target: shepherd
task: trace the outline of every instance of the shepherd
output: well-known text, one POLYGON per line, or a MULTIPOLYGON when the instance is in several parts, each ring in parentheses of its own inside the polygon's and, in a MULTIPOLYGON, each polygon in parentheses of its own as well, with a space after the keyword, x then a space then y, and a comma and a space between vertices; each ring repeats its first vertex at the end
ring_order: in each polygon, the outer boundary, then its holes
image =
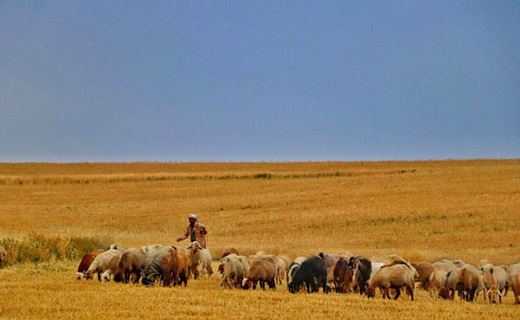
POLYGON ((202 248, 206 248, 206 244, 205 235, 208 234, 204 224, 200 223, 198 220, 197 215, 193 214, 188 215, 189 224, 183 236, 177 238, 177 243, 189 237, 191 242, 196 241, 200 244, 202 248))

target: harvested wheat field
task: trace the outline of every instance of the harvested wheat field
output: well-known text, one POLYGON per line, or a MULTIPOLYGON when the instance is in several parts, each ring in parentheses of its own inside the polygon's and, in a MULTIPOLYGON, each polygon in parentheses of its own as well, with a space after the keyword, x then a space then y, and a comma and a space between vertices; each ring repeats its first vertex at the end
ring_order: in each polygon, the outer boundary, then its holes
POLYGON ((274 254, 285 254, 292 258, 320 253, 337 254, 350 253, 370 258, 376 255, 397 254, 411 262, 433 262, 442 258, 459 259, 476 266, 484 258, 496 265, 512 265, 520 262, 520 160, 467 160, 463 161, 387 162, 208 163, 160 163, 0 164, 0 242, 7 250, 7 260, 0 272, 0 319, 91 319, 95 318, 120 319, 258 319, 367 317, 391 319, 431 319, 520 318, 520 310, 511 291, 497 305, 485 301, 482 292, 474 302, 437 299, 416 286, 414 302, 404 292, 398 300, 383 300, 378 292, 373 300, 354 293, 289 293, 285 282, 273 290, 224 289, 217 271, 219 258, 226 248, 233 247, 246 257, 261 250, 274 254), (188 246, 187 239, 179 244, 174 240, 185 231, 189 213, 196 213, 208 229, 207 242, 213 257, 213 276, 189 280, 187 287, 146 287, 141 284, 127 284, 76 279, 76 268, 85 250, 114 244, 135 248, 155 243, 188 246))

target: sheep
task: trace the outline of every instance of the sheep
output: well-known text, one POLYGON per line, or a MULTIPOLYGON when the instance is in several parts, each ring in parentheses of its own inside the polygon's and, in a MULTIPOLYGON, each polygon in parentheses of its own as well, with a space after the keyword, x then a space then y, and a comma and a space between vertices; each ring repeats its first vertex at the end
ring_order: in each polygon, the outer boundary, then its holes
POLYGON ((443 270, 435 270, 430 274, 429 279, 428 291, 431 297, 435 297, 444 287, 446 280, 446 278, 447 272, 443 270))
POLYGON ((391 288, 396 290, 396 294, 393 299, 397 299, 400 295, 402 287, 406 287, 407 294, 410 295, 412 302, 414 299, 414 273, 406 265, 400 264, 396 264, 394 265, 382 267, 369 282, 369 286, 366 290, 366 296, 370 298, 374 297, 375 295, 376 288, 380 288, 383 292, 383 299, 386 298, 390 299, 389 289, 391 288))
POLYGON ((238 259, 242 264, 244 268, 245 273, 247 273, 247 272, 250 268, 250 267, 247 257, 246 257, 242 255, 238 255, 238 259))
POLYGON ((478 270, 481 270, 482 271, 485 266, 488 265, 492 265, 492 264, 489 260, 485 259, 481 259, 483 260, 480 260, 477 266, 478 266, 478 270))
POLYGON ((3 268, 7 259, 7 252, 3 246, 0 246, 0 268, 3 268))
POLYGON ((319 254, 323 256, 323 260, 324 260, 327 273, 327 281, 326 279, 327 284, 332 284, 333 286, 335 282, 334 279, 334 269, 336 264, 341 257, 341 256, 333 254, 325 254, 321 253, 319 254))
POLYGON ((326 281, 327 274, 325 266, 325 262, 321 256, 312 256, 303 261, 299 269, 292 279, 292 280, 288 285, 288 289, 290 293, 295 293, 299 291, 301 286, 305 283, 308 293, 314 292, 318 292, 320 287, 322 287, 324 294, 328 292, 326 281))
POLYGON ((246 273, 244 266, 242 262, 236 254, 232 253, 219 260, 223 268, 221 286, 227 287, 229 288, 238 287, 241 285, 246 273))
MULTIPOLYGON (((288 271, 286 275, 286 283, 289 284, 289 283, 293 282, 294 277, 299 270, 301 266, 301 264, 296 262, 292 262, 289 267, 288 271)), ((298 290, 300 289, 299 287, 298 290)))
POLYGON ((111 258, 111 259, 105 271, 101 274, 101 279, 103 282, 107 282, 111 280, 112 275, 114 275, 114 281, 117 282, 123 281, 123 276, 121 272, 119 272, 119 264, 121 256, 120 255, 116 255, 111 258))
MULTIPOLYGON (((439 297, 452 300, 454 299, 455 292, 457 289, 458 276, 459 274, 460 268, 456 268, 451 270, 446 273, 446 278, 444 284, 439 293, 439 297)), ((444 272, 445 270, 440 269, 444 272)), ((435 265, 435 262, 434 264, 431 265, 435 265)))
POLYGON ((290 258, 286 255, 279 255, 276 257, 278 262, 277 267, 278 267, 277 274, 277 278, 278 284, 282 284, 286 277, 288 270, 289 266, 291 262, 290 258))
POLYGON ((301 265, 307 258, 300 256, 296 258, 295 258, 293 262, 298 264, 301 265))
POLYGON ((486 291, 485 288, 483 272, 479 272, 478 274, 479 278, 479 286, 475 294, 475 300, 477 299, 480 292, 484 292, 483 297, 484 301, 486 301, 487 300, 485 292, 486 291))
POLYGON ((431 273, 435 271, 434 267, 429 263, 427 262, 412 262, 411 265, 416 269, 418 274, 418 278, 417 281, 420 282, 422 288, 426 291, 428 291, 429 281, 429 280, 431 273))
POLYGON ((85 274, 92 263, 97 256, 105 250, 101 249, 97 249, 92 251, 85 254, 82 258, 78 266, 77 273, 77 279, 79 280, 84 279, 85 275, 85 274))
POLYGON ((238 256, 239 254, 237 250, 235 248, 231 247, 230 248, 226 248, 223 252, 221 258, 223 258, 232 253, 236 254, 238 256))
MULTIPOLYGON (((372 265, 370 260, 366 258, 359 256, 354 256, 349 259, 349 265, 351 269, 352 267, 353 273, 352 282, 350 285, 351 288, 359 287, 359 293, 364 295, 367 285, 368 287, 368 282, 371 276, 372 270, 372 265)), ((400 261, 405 261, 403 260, 397 260, 400 261)))
POLYGON ((264 251, 259 251, 253 255, 250 255, 247 259, 248 262, 251 267, 255 260, 262 259, 263 259, 267 260, 274 265, 275 269, 275 272, 278 277, 279 273, 279 268, 281 267, 280 263, 278 259, 275 255, 271 254, 268 254, 264 251))
POLYGON ((442 270, 448 272, 457 268, 457 266, 450 260, 444 259, 442 259, 432 263, 432 266, 437 270, 442 270))
POLYGON ((184 284, 185 288, 187 286, 188 280, 190 274, 191 262, 187 255, 185 253, 181 253, 177 252, 177 265, 178 263, 176 278, 175 276, 176 281, 173 285, 179 285, 184 284))
POLYGON ((371 278, 379 271, 381 267, 385 266, 386 264, 382 262, 373 262, 372 260, 371 265, 371 273, 370 278, 371 278))
POLYGON ((446 280, 444 288, 441 289, 439 296, 445 299, 454 299, 455 291, 457 291, 459 296, 461 300, 474 301, 477 291, 481 286, 479 271, 474 267, 470 265, 466 265, 466 266, 449 271, 446 275, 446 280))
POLYGON ((389 254, 385 255, 379 255, 371 257, 369 260, 373 262, 379 262, 388 265, 401 261, 406 262, 406 260, 398 255, 396 254, 389 254))
POLYGON ((288 258, 290 257, 284 254, 281 254, 276 257, 279 259, 281 259, 285 262, 286 266, 286 271, 287 271, 289 267, 292 262, 290 258, 288 258))
POLYGON ((286 276, 286 271, 288 266, 286 264, 285 260, 278 257, 275 257, 276 259, 277 274, 276 275, 276 283, 280 285, 284 283, 283 282, 286 276))
POLYGON ((163 286, 168 286, 176 282, 175 276, 177 275, 178 263, 177 256, 177 252, 176 248, 170 246, 167 250, 161 250, 146 266, 143 273, 142 281, 143 285, 148 286, 152 285, 157 282, 162 283, 163 286))
POLYGON ((459 269, 458 274, 458 278, 456 288, 458 292, 461 299, 468 301, 474 301, 475 297, 475 294, 479 287, 480 281, 479 272, 474 266, 467 265, 459 269))
POLYGON ((131 283, 138 283, 141 276, 141 273, 144 269, 147 263, 147 258, 145 254, 141 251, 133 248, 129 248, 123 253, 119 261, 117 273, 119 273, 122 275, 124 283, 128 283, 131 279, 131 275, 135 275, 134 276, 131 283))
POLYGON ((191 271, 193 275, 194 279, 198 279, 201 274, 207 274, 209 278, 213 273, 211 263, 212 259, 211 252, 207 249, 202 247, 197 241, 193 241, 190 246, 186 248, 186 254, 192 263, 191 267, 191 271))
POLYGON ((122 253, 116 249, 110 249, 97 255, 96 257, 88 269, 85 274, 85 279, 92 279, 94 273, 98 275, 98 280, 101 281, 101 274, 105 272, 107 269, 111 260, 115 255, 120 257, 122 253))
POLYGON ((154 245, 150 245, 142 246, 140 250, 141 250, 149 260, 161 250, 165 247, 164 245, 160 244, 152 244, 154 245))
POLYGON ((456 267, 461 268, 467 265, 463 260, 458 259, 454 259, 450 261, 456 266, 456 267))
POLYGON ((510 278, 511 280, 511 287, 514 295, 515 303, 516 304, 520 304, 520 271, 515 270, 511 276, 510 278))
POLYGON ((105 250, 105 251, 112 250, 124 251, 126 248, 120 245, 116 244, 113 244, 109 245, 105 250))
MULTIPOLYGON (((333 277, 334 285, 336 292, 341 293, 346 293, 350 291, 349 285, 352 281, 353 275, 353 270, 349 265, 346 259, 342 257, 337 262, 333 269, 333 277)), ((327 280, 328 282, 328 275, 327 280)))
POLYGON ((508 286, 508 275, 505 267, 499 266, 493 266, 488 264, 483 267, 483 278, 487 296, 490 303, 496 303, 497 297, 498 297, 500 303, 502 303, 502 296, 507 292, 508 286))
POLYGON ((267 283, 270 289, 276 289, 276 283, 275 279, 277 270, 276 265, 271 259, 261 258, 257 258, 251 263, 250 267, 245 276, 242 282, 242 288, 246 290, 251 288, 256 290, 256 284, 259 283, 261 289, 265 291, 265 283, 267 283))

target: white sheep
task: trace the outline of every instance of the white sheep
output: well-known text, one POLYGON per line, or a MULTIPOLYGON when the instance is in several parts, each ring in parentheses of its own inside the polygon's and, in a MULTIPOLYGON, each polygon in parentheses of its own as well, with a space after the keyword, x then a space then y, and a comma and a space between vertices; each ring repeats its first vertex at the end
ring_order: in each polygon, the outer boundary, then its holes
POLYGON ((212 258, 211 252, 207 248, 203 248, 197 241, 193 241, 190 246, 186 248, 186 254, 191 261, 192 265, 191 266, 191 271, 195 280, 202 274, 207 274, 209 278, 213 273, 211 264, 212 258))
POLYGON ((220 269, 222 267, 222 279, 221 286, 226 286, 230 288, 237 287, 241 285, 246 273, 244 266, 242 262, 236 254, 232 253, 232 254, 227 255, 219 261, 221 265, 220 269))
POLYGON ((97 255, 96 257, 85 274, 85 279, 92 279, 93 275, 96 274, 98 275, 98 280, 101 281, 101 274, 107 270, 110 262, 114 256, 120 256, 123 254, 119 250, 115 249, 110 249, 97 255))

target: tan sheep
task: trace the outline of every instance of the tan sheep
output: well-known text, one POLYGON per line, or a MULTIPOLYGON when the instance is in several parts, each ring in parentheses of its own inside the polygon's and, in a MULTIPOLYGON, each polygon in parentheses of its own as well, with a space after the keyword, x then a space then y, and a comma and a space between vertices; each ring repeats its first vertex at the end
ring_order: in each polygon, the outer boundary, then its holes
POLYGON ((276 288, 276 284, 275 280, 277 269, 276 264, 270 259, 260 258, 256 258, 251 264, 246 276, 243 280, 242 287, 244 289, 256 288, 257 283, 259 283, 261 289, 265 291, 265 283, 268 283, 269 288, 274 289, 276 288))
POLYGON ((394 264, 396 265, 382 267, 369 282, 369 285, 366 291, 366 295, 370 298, 375 296, 376 288, 378 288, 383 291, 383 299, 386 298, 390 299, 389 289, 396 289, 396 294, 394 299, 398 299, 401 293, 400 289, 405 286, 407 294, 411 297, 412 302, 414 299, 414 274, 412 270, 405 265, 401 264, 394 264))
POLYGON ((443 270, 435 270, 430 274, 429 281, 428 291, 431 297, 435 297, 439 294, 441 290, 445 285, 447 272, 443 270))
POLYGON ((511 287, 514 295, 515 303, 516 304, 520 304, 520 271, 515 270, 512 275, 511 278, 511 287))
POLYGON ((496 303, 498 297, 499 302, 502 303, 502 295, 506 294, 508 287, 508 274, 506 269, 502 266, 494 266, 487 264, 483 267, 483 280, 486 291, 486 294, 489 299, 489 303, 496 303))
POLYGON ((448 272, 450 271, 459 268, 450 260, 446 259, 442 259, 432 263, 432 266, 437 270, 442 270, 448 272))
POLYGON ((429 281, 430 276, 435 270, 433 266, 430 263, 426 262, 412 262, 411 264, 416 270, 418 274, 418 276, 417 281, 420 282, 422 288, 426 291, 428 291, 429 281))
POLYGON ((115 249, 110 249, 106 251, 97 255, 96 257, 85 274, 85 279, 92 279, 93 275, 96 274, 98 275, 98 280, 101 281, 101 274, 105 272, 108 267, 110 262, 114 256, 120 256, 123 254, 119 250, 115 249))

